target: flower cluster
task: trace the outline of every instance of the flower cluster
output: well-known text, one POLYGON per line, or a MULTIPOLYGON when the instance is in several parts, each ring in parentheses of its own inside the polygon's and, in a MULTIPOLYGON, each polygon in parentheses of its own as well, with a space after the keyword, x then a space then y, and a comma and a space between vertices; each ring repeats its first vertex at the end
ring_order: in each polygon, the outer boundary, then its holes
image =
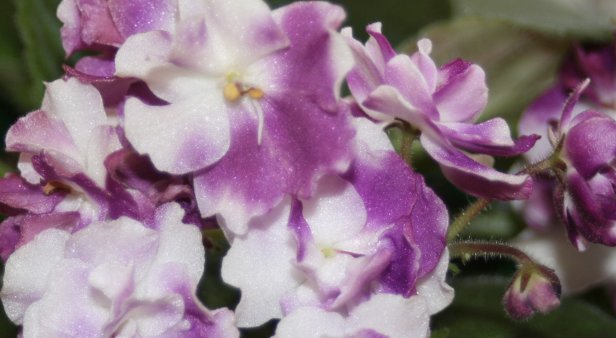
POLYGON ((537 179, 542 189, 537 189, 525 211, 528 223, 543 230, 557 219, 565 223, 569 239, 578 250, 584 250, 589 242, 612 246, 616 245, 616 175, 616 147, 615 92, 616 74, 613 69, 616 62, 616 53, 613 45, 596 49, 577 48, 574 57, 565 64, 559 82, 530 106, 523 116, 519 126, 521 130, 542 135, 543 139, 527 155, 532 161, 551 156, 552 164, 549 174, 537 179), (573 93, 566 97, 569 90, 573 93), (551 208, 555 203, 556 209, 551 208))
MULTIPOLYGON (((7 150, 19 153, 19 172, 0 179, 0 205, 8 216, 0 225, 0 252, 7 265, 1 297, 10 320, 22 326, 24 337, 238 337, 240 328, 256 327, 272 319, 280 319, 276 337, 428 337, 430 316, 449 305, 454 291, 444 282, 449 260, 446 239, 448 212, 442 201, 395 152, 383 129, 402 120, 421 134, 420 143, 454 184, 468 193, 492 199, 526 199, 531 193, 533 180, 526 174, 514 175, 497 172, 477 157, 518 155, 530 149, 538 138, 534 134, 513 140, 504 119, 473 123, 486 105, 487 91, 483 69, 460 59, 438 68, 430 57, 431 41, 421 39, 418 52, 410 56, 396 53, 375 23, 367 28, 371 37, 365 45, 354 39, 349 29, 339 30, 346 15, 341 7, 324 2, 299 2, 273 10, 260 0, 217 1, 209 0, 104 1, 64 0, 58 10, 66 54, 94 50, 94 55, 81 58, 74 67, 65 66, 66 77, 48 84, 42 107, 19 120, 6 135, 7 150), (211 227, 219 227, 231 245, 220 271, 224 281, 242 291, 235 313, 228 309, 207 310, 194 295, 205 265, 202 232, 211 227), (341 98, 341 86, 346 79, 352 96, 341 98)), ((601 169, 592 168, 580 173, 584 179, 601 169)))

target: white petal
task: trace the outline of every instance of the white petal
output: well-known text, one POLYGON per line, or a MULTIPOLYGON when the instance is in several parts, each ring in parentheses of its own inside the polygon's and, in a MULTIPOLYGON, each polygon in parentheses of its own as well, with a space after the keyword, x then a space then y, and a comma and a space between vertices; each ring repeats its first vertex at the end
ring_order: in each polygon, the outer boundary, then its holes
POLYGON ((294 238, 287 226, 290 210, 290 201, 287 199, 265 216, 254 219, 251 223, 249 232, 243 236, 236 237, 233 241, 230 249, 223 261, 221 274, 224 281, 241 289, 242 295, 240 302, 236 309, 237 326, 242 327, 250 327, 257 326, 272 318, 282 318, 282 312, 280 301, 285 293, 291 289, 295 288, 300 284, 295 277, 292 262, 295 258, 296 247, 294 238))
POLYGON ((306 220, 309 225, 316 244, 321 247, 326 247, 331 246, 335 243, 341 241, 351 238, 358 234, 364 227, 367 217, 367 213, 364 206, 363 201, 352 185, 346 181, 336 176, 326 176, 319 181, 318 186, 313 197, 303 203, 303 214, 306 220))

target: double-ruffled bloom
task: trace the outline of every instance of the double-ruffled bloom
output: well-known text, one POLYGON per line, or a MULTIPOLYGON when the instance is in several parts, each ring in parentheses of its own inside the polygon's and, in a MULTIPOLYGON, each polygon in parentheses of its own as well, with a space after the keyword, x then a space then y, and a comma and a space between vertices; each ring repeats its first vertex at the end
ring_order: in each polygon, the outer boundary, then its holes
POLYGON ((201 306, 195 295, 196 288, 204 269, 204 250, 197 226, 182 224, 183 210, 178 204, 166 204, 157 209, 155 228, 150 228, 133 219, 122 217, 114 221, 95 222, 74 233, 55 228, 45 230, 15 252, 7 261, 1 295, 7 315, 14 322, 24 326, 23 337, 226 337, 239 337, 232 312, 226 309, 210 311, 201 306))
POLYGON ((357 119, 356 157, 349 171, 341 176, 325 176, 319 181, 314 197, 302 200, 287 199, 272 212, 255 220, 246 234, 233 237, 230 251, 223 261, 222 276, 226 282, 241 289, 242 297, 236 311, 238 325, 248 327, 257 326, 273 318, 282 318, 277 337, 322 335, 351 336, 368 331, 395 337, 406 337, 409 332, 414 332, 413 337, 428 336, 430 314, 439 311, 451 301, 453 292, 444 282, 448 261, 445 239, 447 211, 436 195, 426 187, 421 177, 410 170, 394 152, 381 128, 365 119, 357 119), (393 326, 390 320, 418 314, 393 326), (387 317, 375 315, 380 306, 386 306, 387 317))
POLYGON ((532 181, 528 175, 512 175, 498 172, 467 153, 501 156, 511 156, 523 153, 533 146, 538 136, 524 136, 515 141, 511 137, 509 127, 503 119, 496 118, 477 124, 473 123, 487 103, 487 89, 484 72, 480 67, 458 59, 438 68, 430 57, 431 41, 424 39, 418 42, 419 51, 410 56, 396 53, 380 30, 380 23, 369 25, 368 32, 371 37, 365 46, 352 38, 350 29, 344 33, 355 55, 356 65, 348 77, 348 84, 354 97, 366 113, 378 121, 392 122, 396 119, 404 120, 421 132, 421 144, 431 157, 437 161, 448 179, 464 191, 479 196, 504 200, 528 198, 532 190, 532 181))

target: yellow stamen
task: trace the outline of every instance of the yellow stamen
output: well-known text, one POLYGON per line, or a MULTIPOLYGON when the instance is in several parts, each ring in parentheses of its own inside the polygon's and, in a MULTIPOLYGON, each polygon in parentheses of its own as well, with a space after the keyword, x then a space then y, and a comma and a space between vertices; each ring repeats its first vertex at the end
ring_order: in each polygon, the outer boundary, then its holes
POLYGON ((223 94, 226 100, 233 102, 236 101, 240 98, 242 94, 239 88, 238 88, 237 84, 233 83, 226 83, 223 89, 223 94))
POLYGON ((61 189, 62 190, 69 191, 69 193, 71 189, 69 186, 57 181, 53 181, 46 183, 42 188, 42 190, 45 195, 49 195, 57 190, 61 189))
POLYGON ((250 88, 248 91, 248 95, 253 99, 260 99, 264 96, 264 92, 260 89, 256 88, 250 88))

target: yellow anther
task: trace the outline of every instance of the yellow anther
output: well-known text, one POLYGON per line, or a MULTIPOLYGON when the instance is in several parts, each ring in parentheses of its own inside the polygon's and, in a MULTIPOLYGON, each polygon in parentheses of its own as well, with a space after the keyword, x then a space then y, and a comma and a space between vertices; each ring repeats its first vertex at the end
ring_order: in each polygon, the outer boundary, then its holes
POLYGON ((260 99, 264 96, 264 92, 260 89, 256 88, 251 88, 248 90, 248 94, 252 99, 256 99, 256 100, 260 99))
POLYGON ((62 190, 69 191, 69 193, 71 189, 69 186, 57 181, 52 181, 47 183, 42 187, 42 191, 45 195, 49 195, 57 190, 62 190))
POLYGON ((226 100, 233 102, 237 100, 241 97, 242 94, 240 89, 237 84, 233 83, 226 83, 223 89, 223 94, 226 100))

